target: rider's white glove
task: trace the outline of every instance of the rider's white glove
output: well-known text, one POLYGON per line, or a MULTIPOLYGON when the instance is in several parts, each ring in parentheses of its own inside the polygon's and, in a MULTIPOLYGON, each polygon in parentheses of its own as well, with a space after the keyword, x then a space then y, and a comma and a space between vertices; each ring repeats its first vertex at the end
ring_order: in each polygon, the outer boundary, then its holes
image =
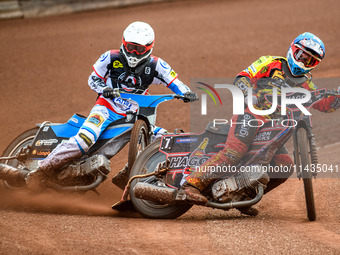
MULTIPOLYGON (((254 94, 252 94, 252 99, 251 97, 252 103, 253 105, 257 105, 258 103, 258 97, 254 94)), ((248 104, 248 94, 245 98, 245 102, 247 106, 248 104)))
POLYGON ((337 93, 340 94, 340 85, 337 90, 337 93))

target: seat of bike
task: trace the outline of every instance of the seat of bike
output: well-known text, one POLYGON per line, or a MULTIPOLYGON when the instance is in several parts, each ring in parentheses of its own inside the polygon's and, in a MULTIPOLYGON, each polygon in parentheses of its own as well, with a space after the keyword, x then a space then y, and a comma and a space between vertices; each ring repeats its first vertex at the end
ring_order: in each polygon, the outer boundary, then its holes
MULTIPOLYGON (((73 126, 75 126, 79 128, 82 126, 85 121, 87 117, 81 114, 77 113, 75 113, 68 121, 67 123, 73 126)), ((133 117, 129 117, 129 120, 127 120, 127 117, 119 119, 109 124, 108 128, 109 127, 115 126, 121 124, 127 124, 132 123, 132 125, 135 121, 136 115, 137 114, 133 113, 133 117)))

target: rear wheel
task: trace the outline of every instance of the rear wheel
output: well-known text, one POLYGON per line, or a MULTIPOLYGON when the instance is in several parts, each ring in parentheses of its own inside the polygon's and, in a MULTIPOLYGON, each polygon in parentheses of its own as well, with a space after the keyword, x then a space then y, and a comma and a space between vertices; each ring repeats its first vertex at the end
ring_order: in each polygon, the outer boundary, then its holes
POLYGON ((304 186, 306 205, 308 218, 311 222, 316 220, 316 214, 314 197, 312 179, 313 178, 311 170, 311 165, 309 149, 310 148, 309 143, 307 132, 304 128, 300 128, 297 132, 297 140, 300 159, 300 163, 297 167, 301 169, 301 170, 304 186))
MULTIPOLYGON (((2 157, 9 157, 14 156, 22 149, 26 148, 31 145, 39 128, 35 126, 35 128, 28 130, 21 134, 11 142, 2 155, 2 157)), ((16 159, 10 159, 6 160, 1 160, 1 163, 7 164, 20 169, 29 168, 27 169, 32 169, 35 167, 33 161, 20 161, 16 159)), ((17 183, 12 183, 9 181, 2 181, 2 182, 6 188, 15 189, 20 189, 26 187, 24 186, 20 186, 19 187, 17 183)))
MULTIPOLYGON (((145 217, 151 218, 168 219, 173 219, 179 217, 190 209, 192 205, 187 204, 175 205, 158 205, 154 203, 144 200, 136 198, 133 193, 133 189, 138 181, 143 181, 143 179, 136 179, 131 183, 130 190, 130 195, 132 203, 134 207, 139 213, 145 217)), ((166 155, 159 151, 160 139, 158 139, 150 144, 140 155, 137 159, 131 170, 130 179, 132 176, 150 173, 154 171, 160 162, 164 162, 166 159, 166 155)))

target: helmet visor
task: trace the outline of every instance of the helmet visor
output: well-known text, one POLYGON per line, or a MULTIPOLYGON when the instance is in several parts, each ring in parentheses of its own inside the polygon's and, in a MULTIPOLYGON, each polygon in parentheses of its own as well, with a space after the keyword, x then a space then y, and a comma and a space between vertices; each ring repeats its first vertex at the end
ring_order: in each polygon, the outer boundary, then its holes
POLYGON ((134 52, 138 55, 142 55, 146 53, 148 51, 152 49, 154 43, 152 43, 149 45, 142 45, 129 42, 126 42, 123 37, 123 44, 126 50, 130 53, 134 53, 134 52))
POLYGON ((320 61, 320 59, 314 56, 309 52, 302 47, 298 45, 294 45, 293 49, 293 53, 294 57, 297 62, 302 62, 306 68, 312 68, 318 65, 320 61))

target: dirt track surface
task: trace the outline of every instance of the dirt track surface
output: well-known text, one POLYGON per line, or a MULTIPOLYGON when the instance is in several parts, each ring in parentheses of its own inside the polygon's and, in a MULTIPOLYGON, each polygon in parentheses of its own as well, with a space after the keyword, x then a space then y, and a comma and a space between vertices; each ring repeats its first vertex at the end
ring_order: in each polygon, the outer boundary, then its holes
MULTIPOLYGON (((0 129, 0 152, 19 134, 45 120, 64 123, 75 112, 87 115, 93 104, 96 96, 87 86, 87 79, 93 64, 104 51, 120 46, 122 33, 127 24, 136 20, 148 21, 156 31, 156 44, 153 54, 164 58, 180 75, 181 80, 189 85, 190 78, 203 77, 232 77, 262 55, 286 55, 286 51, 293 38, 304 31, 313 32, 322 38, 326 46, 326 58, 314 72, 314 77, 340 77, 340 35, 338 29, 340 25, 340 2, 335 0, 285 1, 190 1, 160 4, 27 20, 0 21, 0 111, 2 118, 0 129)), ((0 187, 0 254, 216 254, 340 254, 340 179, 317 179, 314 183, 318 221, 310 223, 306 217, 302 182, 293 179, 266 195, 258 205, 261 213, 255 218, 240 215, 236 210, 225 211, 195 207, 177 220, 151 220, 142 218, 136 213, 123 214, 111 210, 111 205, 119 199, 122 192, 111 184, 110 178, 123 167, 127 159, 126 147, 112 161, 112 176, 99 187, 100 197, 92 193, 81 196, 57 194, 53 192, 37 195, 26 193, 12 193, 0 187)), ((317 113, 313 114, 315 129, 319 148, 319 162, 328 164, 339 165, 340 111, 329 115, 317 113)), ((188 111, 189 106, 177 101, 161 105, 158 110, 158 124, 172 131, 176 128, 189 129, 188 111)), ((150 92, 167 94, 167 89, 153 86, 150 92)))

